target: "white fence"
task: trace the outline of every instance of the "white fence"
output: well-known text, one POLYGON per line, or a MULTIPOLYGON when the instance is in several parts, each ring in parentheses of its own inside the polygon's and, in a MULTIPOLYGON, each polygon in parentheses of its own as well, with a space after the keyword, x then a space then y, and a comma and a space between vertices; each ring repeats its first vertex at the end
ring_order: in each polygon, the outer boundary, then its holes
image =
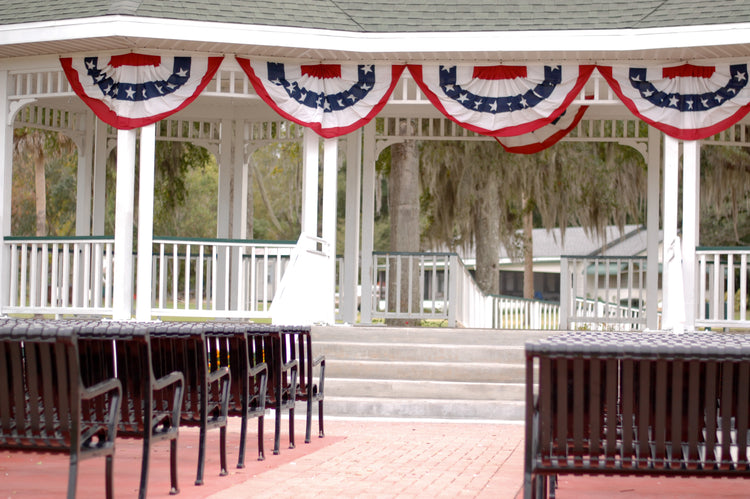
POLYGON ((698 262, 698 306, 695 325, 698 327, 741 328, 748 329, 748 256, 750 252, 750 247, 735 247, 733 248, 700 248, 696 251, 698 262))
MULTIPOLYGON (((152 260, 152 316, 185 317, 270 318, 269 308, 287 265, 295 243, 201 239, 155 238, 152 260)), ((112 237, 29 238, 9 237, 4 240, 10 259, 8 271, 0 273, 4 276, 1 285, 8 288, 8 299, 2 305, 2 313, 25 314, 85 315, 112 316, 114 241, 112 237)))
POLYGON ((211 239, 200 239, 154 238, 154 247, 152 271, 152 315, 182 317, 217 317, 270 318, 269 308, 286 268, 294 246, 294 242, 263 242, 211 239))
POLYGON ((561 308, 560 329, 567 329, 585 327, 595 329, 615 328, 620 329, 643 329, 646 325, 646 257, 604 257, 566 256, 561 259, 561 308))
POLYGON ((374 266, 373 277, 374 287, 371 295, 372 317, 381 319, 396 318, 416 321, 427 320, 444 320, 451 327, 514 329, 558 329, 560 319, 559 306, 554 303, 510 297, 487 295, 480 290, 470 272, 455 253, 397 253, 375 252, 373 256, 374 266))
POLYGON ((1 306, 4 313, 69 314, 98 314, 107 315, 112 313, 113 237, 30 238, 9 237, 4 240, 10 256, 10 266, 6 275, 8 280, 0 284, 9 288, 8 301, 1 306))

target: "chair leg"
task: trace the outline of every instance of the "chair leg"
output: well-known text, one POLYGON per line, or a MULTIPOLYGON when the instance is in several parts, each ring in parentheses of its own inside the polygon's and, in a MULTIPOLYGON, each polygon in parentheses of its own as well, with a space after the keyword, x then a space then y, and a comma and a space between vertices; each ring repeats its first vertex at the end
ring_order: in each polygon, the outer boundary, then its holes
POLYGON ((319 438, 323 438, 325 436, 324 433, 324 412, 323 401, 322 399, 318 401, 318 418, 319 434, 319 438))
POLYGON ((114 497, 113 469, 113 455, 107 455, 106 458, 105 476, 106 484, 106 499, 113 499, 114 497))
POLYGON ((265 460, 264 449, 263 435, 264 433, 264 415, 261 414, 258 418, 258 460, 261 461, 265 460))
POLYGON ((237 466, 238 469, 241 469, 245 467, 245 451, 246 447, 247 425, 247 421, 248 417, 247 414, 246 409, 243 409, 243 413, 241 419, 241 427, 239 447, 239 454, 237 466))
POLYGON ((177 439, 175 438, 170 440, 170 474, 171 486, 170 495, 175 495, 179 493, 179 490, 177 478, 177 439))
POLYGON ((275 410, 275 424, 274 445, 273 454, 277 456, 280 452, 280 443, 281 421, 281 408, 277 407, 275 410))
POLYGON ((290 440, 289 446, 290 450, 295 448, 294 421, 294 415, 295 411, 294 407, 289 409, 289 442, 290 440))
POLYGON ((306 424, 305 443, 310 443, 311 439, 312 415, 312 398, 308 397, 306 405, 306 424))
POLYGON ((144 438, 142 461, 141 475, 139 493, 139 499, 145 499, 147 494, 148 476, 149 467, 150 447, 150 439, 144 438))
POLYGON ((196 486, 203 485, 204 469, 205 464, 206 446, 206 432, 207 432, 205 427, 201 427, 199 435, 198 460, 198 464, 196 477, 195 484, 196 486))
POLYGON ((220 429, 220 476, 228 476, 227 465, 227 461, 226 440, 227 430, 226 426, 221 426, 220 429))
POLYGON ((78 470, 78 459, 79 457, 71 452, 71 461, 69 469, 68 489, 67 494, 68 499, 75 499, 76 495, 77 484, 78 470))

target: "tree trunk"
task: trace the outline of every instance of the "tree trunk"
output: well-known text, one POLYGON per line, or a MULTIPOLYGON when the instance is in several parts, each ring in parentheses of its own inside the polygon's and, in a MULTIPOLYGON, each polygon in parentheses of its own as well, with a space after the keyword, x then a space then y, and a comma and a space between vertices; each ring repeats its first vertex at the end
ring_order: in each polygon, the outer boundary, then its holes
MULTIPOLYGON (((391 157, 391 169, 389 183, 390 249, 393 252, 418 252, 420 247, 419 204, 420 197, 419 180, 419 163, 417 145, 415 141, 406 142, 392 146, 391 157)), ((393 311, 398 309, 402 312, 409 310, 409 303, 411 295, 411 310, 420 311, 418 277, 418 262, 414 261, 410 266, 406 260, 402 263, 399 275, 395 264, 390 267, 389 297, 388 310, 393 311), (410 290, 410 280, 412 285, 410 290)), ((410 326, 417 325, 414 320, 404 319, 388 319, 387 324, 397 326, 410 326)))
POLYGON ((524 267, 524 275, 523 279, 524 287, 524 298, 529 299, 534 299, 534 285, 533 262, 533 213, 527 209, 523 215, 523 230, 524 234, 523 243, 524 267))
POLYGON ((35 156, 35 188, 36 210, 36 236, 42 237, 47 236, 46 203, 46 187, 45 164, 44 157, 41 153, 35 156))
POLYGON ((500 207, 499 192, 493 181, 488 180, 481 192, 477 207, 474 211, 474 216, 476 255, 476 262, 475 279, 480 289, 486 294, 499 294, 499 261, 500 235, 500 207))

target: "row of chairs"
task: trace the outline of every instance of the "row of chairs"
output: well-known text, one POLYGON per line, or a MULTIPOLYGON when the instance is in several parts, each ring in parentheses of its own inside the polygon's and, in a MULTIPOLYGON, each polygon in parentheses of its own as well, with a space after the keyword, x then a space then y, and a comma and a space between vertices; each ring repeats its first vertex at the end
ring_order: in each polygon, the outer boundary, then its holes
MULTIPOLYGON (((227 475, 226 429, 228 416, 240 416, 242 420, 237 466, 244 467, 248 421, 255 417, 258 422, 258 459, 264 459, 263 436, 266 409, 275 409, 274 454, 280 453, 281 418, 283 410, 289 413, 289 447, 294 448, 294 411, 297 400, 307 402, 306 442, 310 442, 313 404, 318 403, 319 436, 323 437, 323 409, 325 365, 324 356, 313 360, 309 327, 283 327, 234 322, 159 322, 147 323, 104 321, 10 321, 14 327, 42 325, 46 329, 70 330, 76 339, 82 386, 91 386, 109 379, 120 380, 123 400, 118 409, 117 436, 143 438, 143 453, 139 497, 145 497, 148 478, 150 449, 155 442, 170 440, 170 462, 171 494, 179 491, 177 479, 177 442, 179 425, 200 427, 199 452, 195 484, 202 485, 205 471, 206 432, 217 428, 220 433, 220 475, 227 475)), ((83 420, 97 421, 110 410, 112 401, 105 396, 81 402, 83 420)))

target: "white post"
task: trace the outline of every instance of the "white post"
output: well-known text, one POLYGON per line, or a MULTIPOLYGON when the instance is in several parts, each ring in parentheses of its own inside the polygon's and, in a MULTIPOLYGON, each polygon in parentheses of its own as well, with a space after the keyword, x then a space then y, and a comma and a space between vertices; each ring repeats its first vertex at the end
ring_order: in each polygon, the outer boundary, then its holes
POLYGON ((10 291, 10 252, 5 243, 5 237, 11 236, 11 217, 13 138, 12 117, 9 110, 8 95, 9 75, 7 70, 0 70, 0 129, 0 180, 0 266, 0 316, 3 312, 3 307, 9 305, 10 291))
POLYGON ((132 310, 133 284, 133 234, 135 163, 136 131, 132 130, 118 130, 117 141, 117 169, 115 231, 114 251, 115 259, 114 263, 113 320, 127 320, 131 318, 132 310))
POLYGON ((679 187, 678 183, 679 171, 679 141, 665 134, 664 139, 664 195, 663 238, 664 255, 663 278, 663 294, 662 298, 663 308, 663 321, 662 328, 667 329, 673 329, 677 324, 674 310, 670 310, 670 298, 674 293, 682 295, 683 289, 671 289, 670 268, 668 264, 668 250, 677 238, 678 206, 678 193, 679 187))
POLYGON ((360 321, 364 324, 370 324, 372 320, 373 260, 374 238, 374 213, 376 168, 376 147, 374 122, 371 122, 364 127, 362 188, 362 211, 361 276, 361 290, 360 321))
POLYGON ((338 139, 333 138, 324 140, 323 175, 322 210, 322 238, 328 244, 327 259, 328 268, 325 274, 327 281, 324 288, 329 299, 325 316, 329 324, 335 323, 335 294, 336 272, 336 243, 337 221, 337 185, 338 163, 338 139))
MULTIPOLYGON (((233 165, 231 152, 232 140, 232 122, 228 120, 222 120, 221 127, 220 148, 218 161, 219 165, 217 220, 217 238, 226 239, 230 237, 229 226, 231 211, 231 180, 233 165)), ((216 282, 216 294, 213 298, 217 309, 223 310, 227 308, 225 291, 227 272, 227 267, 230 263, 225 251, 219 250, 217 261, 217 271, 212 277, 216 282)))
POLYGON ((361 147, 362 135, 361 130, 356 130, 347 136, 346 200, 345 215, 345 237, 343 289, 340 290, 340 300, 341 316, 344 323, 352 324, 356 321, 358 272, 359 268, 359 243, 361 188, 361 147))
POLYGON ((682 213, 683 219, 682 228, 682 251, 684 271, 685 312, 685 327, 689 330, 695 329, 695 320, 698 309, 697 296, 696 249, 699 243, 700 187, 699 183, 700 169, 700 143, 696 141, 685 141, 683 145, 683 192, 682 213))
MULTIPOLYGON (((246 233, 247 205, 247 187, 248 167, 244 157, 244 121, 234 121, 234 128, 232 154, 233 172, 233 192, 232 239, 242 239, 246 233)), ((232 248, 232 257, 231 290, 231 308, 239 311, 240 301, 244 302, 244 292, 241 297, 240 287, 244 285, 240 282, 243 278, 242 263, 243 253, 242 248, 232 248)))
POLYGON ((92 168, 94 133, 94 115, 90 110, 83 114, 82 132, 82 136, 78 142, 77 195, 76 200, 76 236, 87 236, 91 234, 92 221, 91 217, 92 213, 92 168))
POLYGON ((93 200, 92 223, 92 235, 104 235, 105 225, 106 199, 106 166, 108 154, 108 148, 107 137, 108 125, 99 119, 95 119, 95 134, 94 157, 93 182, 93 200))
POLYGON ((303 144, 303 174, 302 197, 301 232, 312 236, 318 236, 318 198, 319 146, 319 137, 315 132, 308 128, 304 129, 303 144))
POLYGON ((138 212, 137 270, 136 295, 136 321, 151 321, 152 289, 153 218, 154 212, 154 180, 155 158, 155 123, 141 128, 140 139, 139 197, 138 212))
POLYGON ((661 132, 650 125, 648 143, 648 161, 647 212, 647 280, 646 286, 647 294, 646 310, 647 320, 646 328, 653 330, 658 329, 659 256, 659 226, 660 196, 661 132))

